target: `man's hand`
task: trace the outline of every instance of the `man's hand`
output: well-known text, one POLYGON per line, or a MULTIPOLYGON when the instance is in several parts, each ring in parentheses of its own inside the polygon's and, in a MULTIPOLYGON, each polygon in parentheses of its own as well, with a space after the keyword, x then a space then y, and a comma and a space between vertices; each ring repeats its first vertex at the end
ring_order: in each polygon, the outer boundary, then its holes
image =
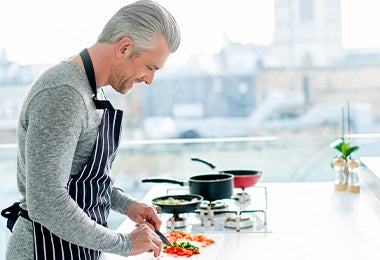
POLYGON ((146 252, 152 252, 154 253, 154 257, 158 257, 161 253, 162 248, 163 244, 161 240, 155 232, 145 224, 138 224, 136 228, 130 234, 132 238, 133 242, 133 247, 131 253, 131 255, 137 255, 146 252))
POLYGON ((154 207, 153 206, 149 206, 143 203, 135 201, 136 202, 131 203, 127 209, 126 210, 126 214, 130 219, 139 224, 145 224, 149 226, 152 230, 159 230, 161 226, 162 222, 159 218, 154 207))

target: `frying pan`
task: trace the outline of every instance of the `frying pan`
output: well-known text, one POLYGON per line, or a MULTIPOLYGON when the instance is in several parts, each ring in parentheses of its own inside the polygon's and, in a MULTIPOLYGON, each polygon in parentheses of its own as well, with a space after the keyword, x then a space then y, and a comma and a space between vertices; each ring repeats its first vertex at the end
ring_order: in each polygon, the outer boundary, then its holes
POLYGON ((144 183, 148 182, 163 183, 171 183, 178 184, 182 186, 189 186, 189 194, 196 194, 202 196, 205 200, 212 201, 222 199, 230 198, 233 193, 234 181, 234 177, 232 174, 224 173, 219 174, 206 174, 193 176, 187 181, 183 181, 170 178, 166 178, 154 177, 141 180, 144 183))
POLYGON ((200 205, 203 199, 203 197, 199 195, 193 194, 189 194, 185 195, 171 195, 154 198, 151 203, 156 206, 158 212, 169 213, 176 215, 183 213, 195 211, 200 205), (159 203, 158 201, 160 200, 164 200, 168 199, 170 198, 188 201, 183 203, 174 205, 170 204, 159 203))
MULTIPOLYGON (((249 170, 224 170, 222 171, 218 171, 219 173, 224 174, 232 174, 234 177, 234 187, 243 189, 254 186, 261 178, 262 177, 262 173, 261 171, 249 170)), ((199 158, 196 158, 192 157, 191 160, 196 161, 203 163, 207 165, 212 169, 215 170, 216 166, 209 162, 199 158)))

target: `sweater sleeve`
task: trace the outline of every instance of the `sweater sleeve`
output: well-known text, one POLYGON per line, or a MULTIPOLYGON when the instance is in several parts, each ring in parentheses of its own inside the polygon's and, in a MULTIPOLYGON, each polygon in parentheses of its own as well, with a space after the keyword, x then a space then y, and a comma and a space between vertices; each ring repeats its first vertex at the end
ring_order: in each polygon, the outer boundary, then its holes
MULTIPOLYGON (((132 248, 132 240, 130 235, 116 232, 105 228, 89 218, 69 195, 66 186, 70 174, 77 143, 85 128, 88 118, 86 107, 82 97, 76 90, 66 85, 40 91, 30 102, 26 113, 27 129, 25 148, 26 193, 26 205, 31 219, 41 224, 58 236, 67 241, 84 247, 125 256, 129 256, 132 248)), ((120 197, 120 195, 113 195, 112 197, 120 197)))
POLYGON ((111 199, 111 208, 115 211, 125 215, 126 214, 126 210, 131 203, 135 201, 135 199, 126 194, 121 188, 114 185, 112 190, 111 199))

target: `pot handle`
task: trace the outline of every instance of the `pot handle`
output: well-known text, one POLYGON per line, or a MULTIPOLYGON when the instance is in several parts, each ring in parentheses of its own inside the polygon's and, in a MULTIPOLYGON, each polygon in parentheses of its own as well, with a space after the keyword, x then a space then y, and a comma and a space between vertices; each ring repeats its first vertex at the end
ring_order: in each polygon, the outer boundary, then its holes
POLYGON ((169 178, 151 177, 153 178, 150 178, 142 179, 142 182, 145 183, 151 182, 156 183, 169 183, 178 184, 182 186, 185 186, 185 182, 169 178))
POLYGON ((207 165, 212 169, 213 169, 213 170, 217 167, 211 163, 199 158, 193 157, 190 159, 193 161, 197 161, 203 163, 207 165))

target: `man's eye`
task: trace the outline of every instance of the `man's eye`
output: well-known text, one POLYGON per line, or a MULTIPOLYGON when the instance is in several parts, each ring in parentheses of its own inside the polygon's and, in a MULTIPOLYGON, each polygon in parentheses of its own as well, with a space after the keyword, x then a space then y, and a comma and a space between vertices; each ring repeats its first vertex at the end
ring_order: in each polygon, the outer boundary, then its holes
POLYGON ((153 70, 153 67, 151 66, 147 65, 147 67, 149 70, 153 70))

